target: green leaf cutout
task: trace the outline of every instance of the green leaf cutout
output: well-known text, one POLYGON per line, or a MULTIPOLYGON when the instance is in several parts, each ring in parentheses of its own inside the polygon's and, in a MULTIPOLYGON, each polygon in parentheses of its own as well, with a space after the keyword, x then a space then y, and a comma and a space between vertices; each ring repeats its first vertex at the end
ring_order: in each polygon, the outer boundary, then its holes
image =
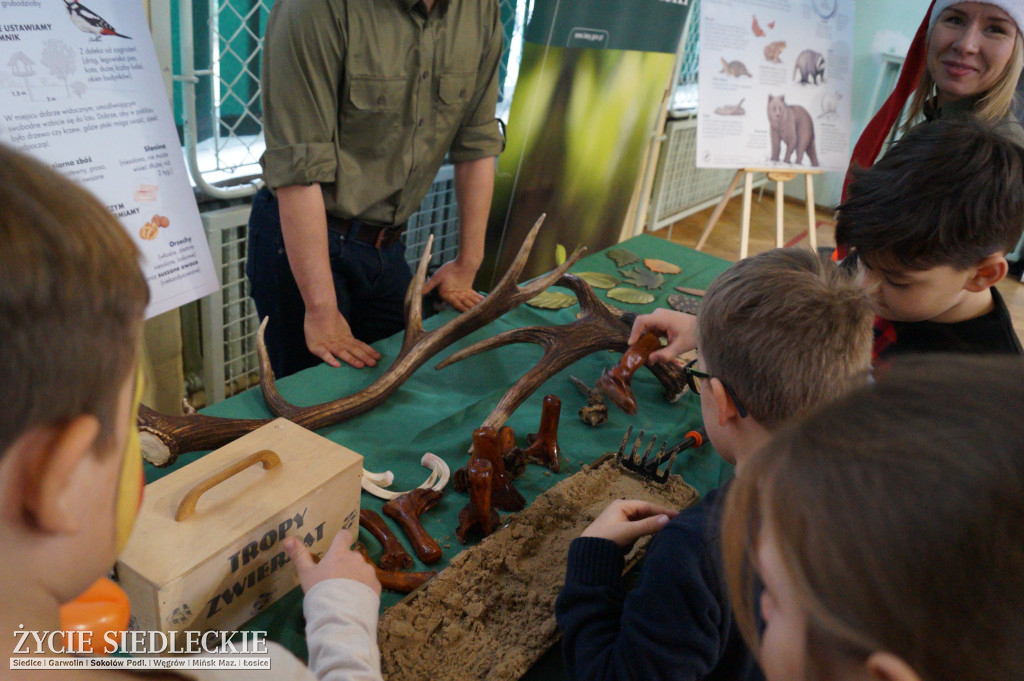
POLYGON ((658 273, 645 269, 636 268, 632 270, 623 270, 622 272, 627 282, 636 286, 651 289, 659 289, 664 285, 665 281, 664 276, 658 273))
POLYGON ((574 273, 591 286, 595 288, 604 289, 610 289, 621 283, 621 280, 611 275, 599 272, 576 272, 574 273))
POLYGON ((620 287, 609 290, 607 296, 612 299, 626 303, 637 304, 646 304, 655 301, 655 296, 649 293, 635 289, 620 287))
POLYGON ((544 291, 532 299, 528 300, 526 304, 536 308, 549 309, 561 309, 569 307, 577 303, 577 299, 574 295, 561 293, 550 291, 544 291))
POLYGON ((561 244, 556 244, 555 255, 556 266, 561 266, 565 261, 567 257, 566 248, 561 244))
POLYGON ((632 264, 640 262, 641 260, 639 256, 625 249, 613 249, 606 252, 606 255, 614 261, 618 267, 623 267, 632 264))

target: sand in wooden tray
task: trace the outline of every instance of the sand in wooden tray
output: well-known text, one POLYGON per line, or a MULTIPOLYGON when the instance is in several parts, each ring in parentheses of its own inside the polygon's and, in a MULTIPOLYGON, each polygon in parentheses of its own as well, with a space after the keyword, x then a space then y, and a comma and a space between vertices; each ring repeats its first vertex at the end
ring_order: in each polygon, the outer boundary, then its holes
MULTIPOLYGON (((663 485, 643 481, 625 472, 608 456, 553 486, 496 533, 456 556, 436 578, 383 614, 378 629, 383 675, 389 681, 436 681, 482 679, 493 681, 519 679, 558 638, 553 604, 562 586, 569 543, 615 498, 639 498, 682 510, 698 499, 696 491, 675 474, 663 485)), ((627 560, 627 566, 636 562, 650 538, 639 541, 627 560)))

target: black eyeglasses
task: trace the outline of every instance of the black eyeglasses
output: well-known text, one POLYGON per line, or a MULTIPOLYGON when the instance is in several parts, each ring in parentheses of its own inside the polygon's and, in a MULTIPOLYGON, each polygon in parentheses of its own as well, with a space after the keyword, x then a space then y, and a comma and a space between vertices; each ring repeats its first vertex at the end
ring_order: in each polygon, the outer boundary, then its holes
MULTIPOLYGON (((693 368, 697 360, 693 359, 683 367, 683 372, 686 377, 687 383, 692 392, 699 395, 701 391, 700 390, 698 379, 711 379, 711 375, 693 368)), ((741 418, 746 418, 748 413, 745 407, 735 394, 732 389, 723 383, 723 386, 733 401, 741 418)))

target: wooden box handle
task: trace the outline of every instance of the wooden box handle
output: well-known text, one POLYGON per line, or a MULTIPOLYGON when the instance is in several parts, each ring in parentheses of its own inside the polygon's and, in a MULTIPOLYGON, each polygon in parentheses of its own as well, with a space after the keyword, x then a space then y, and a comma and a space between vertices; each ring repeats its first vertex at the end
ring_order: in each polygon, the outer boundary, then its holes
POLYGON ((272 450, 262 450, 252 454, 221 470, 216 472, 197 484, 186 493, 179 505, 175 517, 175 521, 183 521, 195 513, 197 503, 201 495, 215 486, 256 463, 262 463, 263 469, 268 470, 281 464, 279 456, 272 450))

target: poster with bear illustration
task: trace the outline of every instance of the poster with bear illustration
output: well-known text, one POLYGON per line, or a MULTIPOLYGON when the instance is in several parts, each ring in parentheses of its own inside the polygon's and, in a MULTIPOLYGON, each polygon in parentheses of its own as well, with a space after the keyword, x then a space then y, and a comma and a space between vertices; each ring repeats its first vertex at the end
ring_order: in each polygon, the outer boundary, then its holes
POLYGON ((849 160, 855 0, 703 0, 701 5, 698 126, 696 166, 702 168, 797 168, 845 171, 849 160))

